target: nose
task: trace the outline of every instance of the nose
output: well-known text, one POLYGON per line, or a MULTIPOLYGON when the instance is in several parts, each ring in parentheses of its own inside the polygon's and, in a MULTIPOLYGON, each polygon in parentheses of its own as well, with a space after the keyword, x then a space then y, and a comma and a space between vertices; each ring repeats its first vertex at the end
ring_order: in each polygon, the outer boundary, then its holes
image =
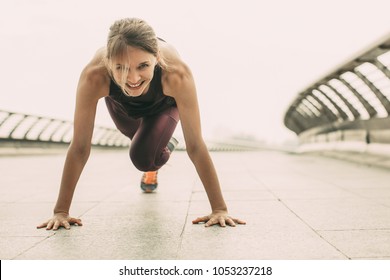
POLYGON ((127 80, 129 83, 134 84, 138 83, 140 80, 140 76, 138 72, 136 71, 129 71, 127 76, 127 80))

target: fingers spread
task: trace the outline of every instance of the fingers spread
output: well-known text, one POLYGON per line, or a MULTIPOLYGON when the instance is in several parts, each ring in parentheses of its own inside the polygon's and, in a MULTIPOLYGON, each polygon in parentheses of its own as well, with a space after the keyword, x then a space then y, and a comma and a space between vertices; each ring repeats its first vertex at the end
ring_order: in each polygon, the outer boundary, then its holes
POLYGON ((199 217, 192 221, 193 224, 197 224, 201 222, 207 222, 209 220, 209 216, 205 216, 203 217, 199 217))
POLYGON ((242 225, 246 224, 246 222, 239 219, 233 219, 236 224, 244 224, 242 225))
POLYGON ((51 230, 53 227, 54 222, 51 220, 50 220, 47 225, 46 229, 49 230, 51 230))
POLYGON ((205 227, 209 227, 213 225, 218 224, 222 227, 226 227, 226 225, 228 225, 232 227, 234 227, 238 224, 246 224, 246 222, 242 220, 230 217, 231 216, 220 214, 210 214, 212 215, 201 217, 199 217, 192 221, 193 224, 197 224, 203 222, 205 222, 205 227))
POLYGON ((81 219, 71 218, 69 222, 71 225, 76 224, 79 226, 83 226, 82 225, 81 219))
POLYGON ((210 226, 214 224, 212 223, 210 219, 206 224, 205 222, 205 227, 209 227, 210 226))
POLYGON ((37 226, 37 229, 40 229, 46 227, 48 223, 46 222, 44 223, 43 223, 37 226))
POLYGON ((61 225, 62 224, 58 221, 55 221, 53 228, 53 230, 58 230, 58 229, 61 225))
POLYGON ((69 222, 65 221, 61 224, 65 227, 65 229, 69 230, 70 229, 70 225, 69 222))
POLYGON ((230 218, 227 218, 226 220, 227 224, 233 227, 237 226, 236 225, 234 221, 230 218))
POLYGON ((208 227, 217 223, 217 221, 213 218, 211 218, 206 222, 205 227, 208 227))
POLYGON ((220 225, 220 226, 225 227, 226 227, 225 218, 223 217, 219 217, 218 221, 220 225))

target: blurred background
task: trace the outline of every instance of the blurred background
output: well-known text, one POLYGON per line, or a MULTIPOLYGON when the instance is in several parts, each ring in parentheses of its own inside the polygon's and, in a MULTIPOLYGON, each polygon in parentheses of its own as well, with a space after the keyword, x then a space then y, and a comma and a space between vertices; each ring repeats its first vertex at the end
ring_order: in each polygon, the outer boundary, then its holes
MULTIPOLYGON (((158 36, 173 44, 192 70, 195 77, 201 111, 204 137, 211 140, 220 140, 231 137, 249 139, 271 144, 286 144, 296 141, 295 135, 282 125, 284 114, 298 92, 378 39, 388 34, 390 21, 389 17, 390 1, 382 0, 359 1, 353 0, 337 0, 318 1, 300 0, 254 1, 213 0, 181 1, 177 0, 153 1, 112 0, 108 1, 88 0, 81 1, 31 0, 0 0, 0 51, 2 58, 0 104, 0 109, 15 112, 72 120, 73 116, 76 89, 80 72, 92 57, 97 49, 105 45, 109 27, 115 20, 125 17, 137 17, 145 19, 155 30, 158 36)), ((100 101, 96 123, 105 126, 113 126, 104 104, 100 101)), ((178 128, 177 133, 180 138, 181 132, 178 128)))

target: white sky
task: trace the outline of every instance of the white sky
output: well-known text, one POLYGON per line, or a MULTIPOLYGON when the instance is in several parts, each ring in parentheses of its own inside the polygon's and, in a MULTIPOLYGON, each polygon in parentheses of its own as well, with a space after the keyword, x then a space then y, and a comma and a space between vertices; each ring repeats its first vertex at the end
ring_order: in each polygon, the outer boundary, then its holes
MULTIPOLYGON (((76 88, 80 72, 98 48, 104 45, 109 27, 114 20, 124 17, 141 17, 152 25, 158 35, 174 45, 192 70, 196 80, 205 138, 216 138, 230 133, 252 135, 264 140, 280 142, 294 137, 283 125, 284 113, 299 91, 346 60, 382 37, 390 34, 390 0, 328 0, 324 1, 304 0, 279 0, 273 1, 251 0, 198 0, 194 1, 174 0, 155 1, 145 0, 62 0, 0 0, 1 74, 0 109, 47 116, 72 120, 76 88)), ((98 109, 97 125, 113 125, 102 101, 98 109)))

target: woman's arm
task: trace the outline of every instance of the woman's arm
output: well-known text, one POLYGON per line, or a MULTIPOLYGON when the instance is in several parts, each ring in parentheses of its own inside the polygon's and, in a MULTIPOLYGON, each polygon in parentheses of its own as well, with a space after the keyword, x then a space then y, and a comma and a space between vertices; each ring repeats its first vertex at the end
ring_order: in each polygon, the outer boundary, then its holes
POLYGON ((234 219, 228 216, 228 211, 222 193, 218 179, 217 174, 205 143, 202 136, 200 116, 194 80, 190 70, 180 59, 176 59, 172 71, 164 74, 163 79, 164 93, 175 98, 179 110, 180 118, 186 145, 187 152, 196 169, 205 189, 213 211, 210 215, 198 218, 192 223, 206 222, 206 226, 217 224, 224 226, 227 224, 233 226, 237 223, 243 224, 246 223, 238 219, 234 219))
POLYGON ((96 58, 85 68, 81 74, 77 90, 76 103, 74 118, 74 127, 73 138, 68 150, 64 166, 57 203, 54 208, 54 216, 46 222, 37 227, 56 230, 63 225, 66 229, 70 229, 70 224, 76 224, 81 225, 81 220, 70 217, 69 214, 70 207, 75 189, 80 176, 89 156, 91 147, 91 142, 98 99, 108 94, 108 88, 103 71, 97 62, 96 58))

